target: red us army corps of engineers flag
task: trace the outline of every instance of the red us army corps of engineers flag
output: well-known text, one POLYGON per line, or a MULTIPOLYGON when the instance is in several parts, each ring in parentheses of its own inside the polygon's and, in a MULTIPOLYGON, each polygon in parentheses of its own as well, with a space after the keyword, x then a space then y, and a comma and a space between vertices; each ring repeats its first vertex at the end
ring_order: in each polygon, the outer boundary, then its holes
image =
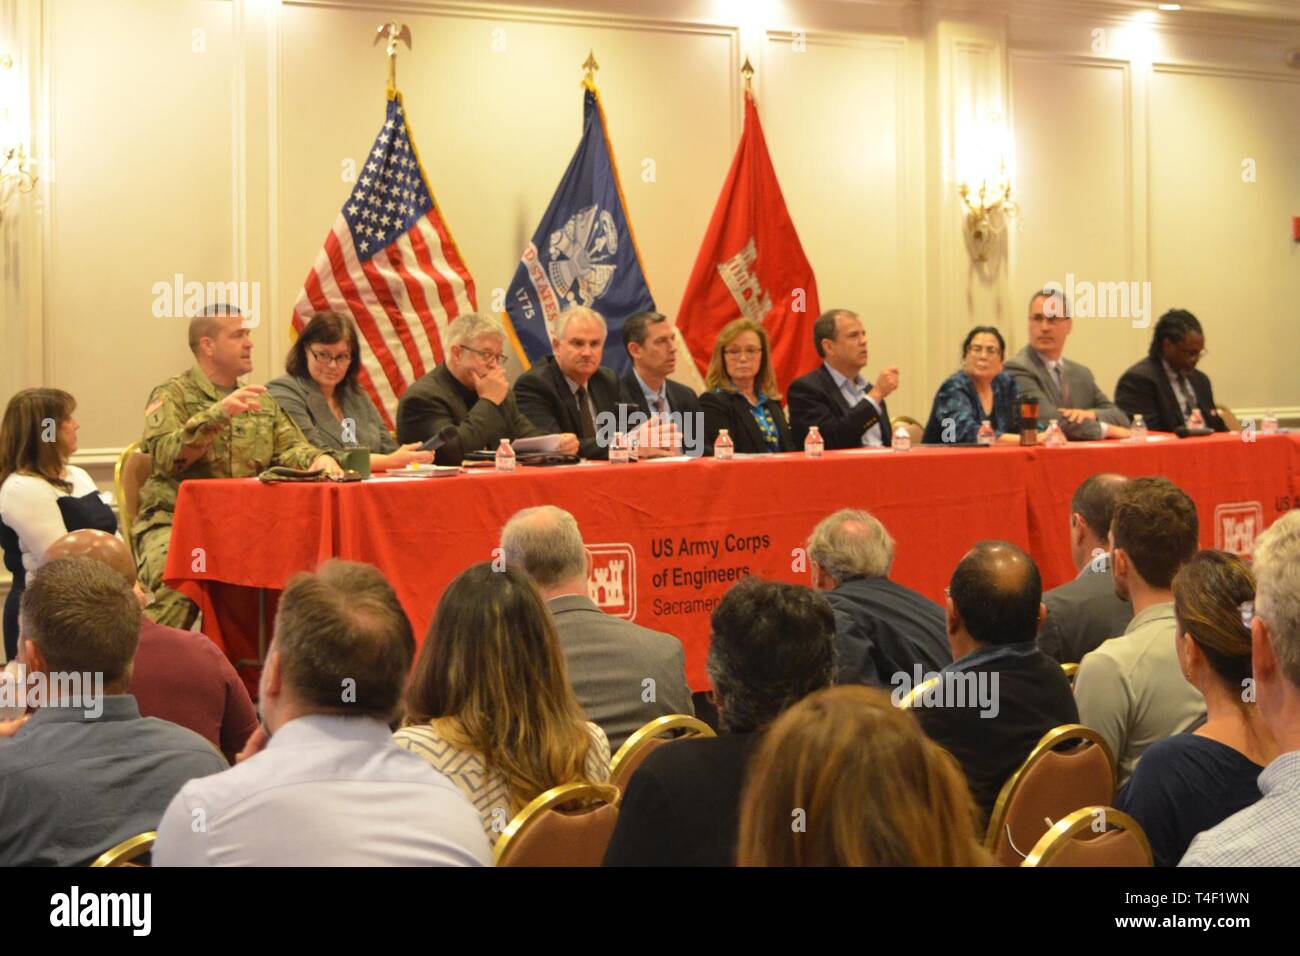
POLYGON ((315 311, 331 311, 352 316, 360 332, 362 367, 359 378, 391 430, 396 402, 407 386, 443 360, 441 335, 455 316, 476 310, 475 286, 439 213, 408 127, 401 94, 394 91, 388 97, 386 120, 358 174, 358 180, 324 242, 293 309, 292 326, 300 332, 315 311))

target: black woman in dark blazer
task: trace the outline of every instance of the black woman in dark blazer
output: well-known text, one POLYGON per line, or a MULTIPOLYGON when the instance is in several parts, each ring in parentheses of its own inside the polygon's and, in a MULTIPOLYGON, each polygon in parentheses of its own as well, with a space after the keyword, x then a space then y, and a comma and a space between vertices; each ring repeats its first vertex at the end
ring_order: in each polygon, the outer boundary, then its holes
POLYGON ((699 397, 704 416, 706 445, 710 454, 720 429, 726 428, 733 440, 735 452, 745 454, 769 453, 795 450, 794 442, 780 402, 781 396, 772 367, 768 337, 760 324, 748 319, 736 319, 723 328, 716 341, 706 380, 706 391, 699 397))

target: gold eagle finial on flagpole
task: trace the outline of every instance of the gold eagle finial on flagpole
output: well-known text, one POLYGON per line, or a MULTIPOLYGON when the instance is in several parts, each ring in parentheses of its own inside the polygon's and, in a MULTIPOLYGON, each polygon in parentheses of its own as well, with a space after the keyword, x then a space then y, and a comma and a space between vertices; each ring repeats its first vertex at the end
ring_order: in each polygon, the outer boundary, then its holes
POLYGON ((594 84, 595 73, 600 69, 599 65, 594 57, 594 50, 589 50, 589 54, 582 66, 585 72, 584 81, 585 84, 594 84))
POLYGON ((372 46, 378 44, 381 39, 387 39, 386 50, 389 65, 388 78, 388 87, 390 92, 396 92, 396 62, 397 48, 399 41, 405 42, 408 50, 412 48, 411 32, 409 27, 394 20, 379 26, 376 31, 372 46))

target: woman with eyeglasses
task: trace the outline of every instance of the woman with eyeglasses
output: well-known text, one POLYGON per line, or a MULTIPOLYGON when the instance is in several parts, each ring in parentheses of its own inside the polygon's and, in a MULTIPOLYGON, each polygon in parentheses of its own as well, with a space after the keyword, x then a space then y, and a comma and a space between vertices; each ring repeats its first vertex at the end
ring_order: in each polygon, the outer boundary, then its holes
POLYGON ((758 322, 741 318, 727 324, 716 339, 706 379, 706 391, 699 397, 704 419, 706 449, 709 454, 721 429, 727 429, 737 454, 773 453, 796 450, 780 399, 781 395, 772 366, 769 341, 766 332, 758 322))
POLYGON ((975 444, 982 422, 989 419, 998 442, 1014 443, 1019 441, 1018 388, 1011 375, 1003 371, 1005 342, 1000 332, 992 326, 977 326, 966 335, 962 348, 962 367, 943 381, 935 395, 930 416, 922 439, 925 444, 975 444))
POLYGON ((419 450, 419 442, 400 446, 385 426, 372 401, 356 380, 361 368, 358 335, 351 318, 323 311, 312 316, 286 357, 286 374, 269 382, 267 388, 275 400, 298 425, 311 445, 329 451, 369 450, 371 471, 401 468, 413 463, 430 464, 434 453, 419 450))

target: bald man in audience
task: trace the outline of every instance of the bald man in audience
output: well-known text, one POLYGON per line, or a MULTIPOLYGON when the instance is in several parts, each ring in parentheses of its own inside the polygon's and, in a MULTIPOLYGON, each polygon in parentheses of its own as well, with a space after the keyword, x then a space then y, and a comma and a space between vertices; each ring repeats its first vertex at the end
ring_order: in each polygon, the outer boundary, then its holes
MULTIPOLYGON (((200 734, 232 761, 258 726, 256 711, 245 686, 224 653, 204 634, 163 626, 141 614, 138 645, 128 692, 136 698, 141 715, 170 721, 200 734)), ((142 607, 149 600, 137 580, 135 566, 125 542, 113 535, 90 529, 71 532, 56 540, 45 553, 44 562, 67 557, 87 557, 111 568, 131 587, 142 607)))

